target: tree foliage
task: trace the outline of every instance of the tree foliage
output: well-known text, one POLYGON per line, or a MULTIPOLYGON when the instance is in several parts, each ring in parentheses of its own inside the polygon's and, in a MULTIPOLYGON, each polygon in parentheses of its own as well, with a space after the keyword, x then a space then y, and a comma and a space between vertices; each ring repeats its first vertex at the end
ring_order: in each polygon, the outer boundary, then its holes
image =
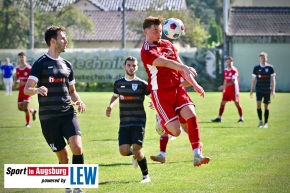
POLYGON ((26 48, 28 47, 29 39, 29 19, 26 14, 22 12, 14 5, 14 1, 12 0, 4 0, 3 3, 1 7, 0 26, 0 40, 1 38, 0 48, 8 49, 17 48, 26 48))
POLYGON ((206 0, 208 1, 200 0, 187 0, 187 4, 190 10, 194 12, 197 18, 199 18, 202 24, 207 30, 209 34, 209 38, 207 42, 207 47, 214 47, 216 43, 217 44, 221 43, 223 40, 222 32, 223 20, 223 0, 206 0))
MULTIPOLYGON (((48 26, 53 25, 59 25, 63 26, 67 28, 67 34, 68 38, 72 37, 73 29, 75 27, 84 29, 85 30, 92 30, 93 23, 88 17, 84 16, 82 11, 78 9, 72 4, 68 5, 61 9, 57 9, 57 7, 52 7, 51 2, 47 0, 38 0, 34 2, 34 36, 35 48, 46 47, 44 40, 44 31, 48 26)), ((29 1, 25 0, 5 0, 0 8, 1 9, 0 24, 0 35, 1 41, 0 48, 5 49, 27 49, 29 46, 30 15, 30 5, 29 1)), ((68 46, 74 46, 71 42, 68 46)))

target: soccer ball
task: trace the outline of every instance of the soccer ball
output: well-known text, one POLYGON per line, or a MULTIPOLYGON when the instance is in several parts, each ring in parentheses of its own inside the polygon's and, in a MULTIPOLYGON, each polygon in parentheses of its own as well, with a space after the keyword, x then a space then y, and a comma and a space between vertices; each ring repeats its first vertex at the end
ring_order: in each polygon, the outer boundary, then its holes
POLYGON ((180 19, 176 18, 170 18, 165 21, 163 27, 163 31, 166 36, 171 39, 176 39, 180 37, 180 36, 184 34, 184 32, 185 28, 183 23, 180 19))

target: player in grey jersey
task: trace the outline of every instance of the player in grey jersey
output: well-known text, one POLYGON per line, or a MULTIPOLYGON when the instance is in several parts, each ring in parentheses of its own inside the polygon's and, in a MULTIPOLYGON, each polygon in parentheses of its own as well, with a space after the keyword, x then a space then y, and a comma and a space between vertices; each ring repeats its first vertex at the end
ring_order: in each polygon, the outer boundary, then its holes
POLYGON ((141 79, 136 76, 136 72, 138 68, 137 59, 134 57, 130 56, 126 58, 124 64, 124 68, 126 73, 124 77, 119 79, 115 81, 114 86, 114 93, 111 98, 110 103, 106 110, 106 116, 110 117, 112 109, 116 103, 119 97, 120 117, 120 124, 118 142, 119 140, 119 151, 122 156, 129 156, 133 155, 133 165, 135 168, 140 167, 143 177, 140 183, 146 183, 151 181, 149 176, 146 157, 143 155, 142 148, 144 141, 146 118, 146 114, 144 108, 143 102, 144 102, 145 95, 150 95, 150 91, 147 90, 148 83, 141 79))
MULTIPOLYGON (((60 164, 69 164, 70 162, 68 149, 66 147, 66 143, 65 139, 68 141, 73 155, 72 160, 72 164, 84 164, 82 141, 80 127, 74 108, 71 102, 72 100, 78 108, 78 112, 82 113, 86 111, 86 107, 76 90, 74 85, 75 81, 72 66, 68 61, 60 57, 60 53, 64 52, 68 43, 65 32, 66 32, 65 27, 51 26, 45 30, 45 40, 49 48, 48 53, 39 58, 33 65, 30 75, 24 89, 24 93, 30 96, 38 94, 39 108, 39 117, 42 129, 42 132, 48 144, 57 156, 60 164)), ((65 191, 67 193, 81 193, 85 192, 79 188, 75 188, 74 191, 68 187, 65 191)))

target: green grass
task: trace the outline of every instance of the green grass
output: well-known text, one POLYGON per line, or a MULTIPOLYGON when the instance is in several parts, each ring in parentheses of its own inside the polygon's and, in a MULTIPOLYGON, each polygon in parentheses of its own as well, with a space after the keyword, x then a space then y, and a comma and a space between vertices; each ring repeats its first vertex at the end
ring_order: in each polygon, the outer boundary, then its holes
MULTIPOLYGON (((153 163, 148 156, 159 154, 159 137, 155 130, 155 112, 147 107, 148 98, 146 100, 147 122, 144 152, 147 157, 149 170, 152 182, 147 184, 139 184, 141 173, 139 169, 134 169, 131 164, 131 157, 123 157, 119 154, 117 140, 119 120, 118 108, 114 109, 110 118, 105 117, 105 111, 112 93, 79 93, 87 106, 87 112, 78 116, 82 128, 85 163, 90 164, 99 164, 99 189, 85 189, 87 193, 100 192, 120 193, 127 192, 175 192, 234 192, 290 192, 290 93, 277 93, 270 106, 269 129, 257 129, 258 122, 255 99, 250 99, 249 93, 241 93, 241 101, 245 120, 245 124, 237 124, 238 113, 233 103, 228 103, 225 110, 222 123, 210 123, 209 119, 216 118, 221 98, 221 93, 206 93, 206 97, 202 99, 195 93, 189 93, 195 103, 201 130, 201 135, 204 146, 203 150, 204 154, 211 157, 211 163, 198 168, 193 167, 193 154, 187 136, 183 135, 173 141, 169 141, 167 151, 167 160, 166 164, 153 163)), ((0 91, 1 118, 0 125, 1 134, 0 143, 1 150, 0 185, 0 192, 27 192, 31 193, 46 192, 52 193, 64 191, 60 189, 4 189, 4 183, 3 170, 4 164, 54 164, 59 163, 42 136, 39 120, 33 122, 31 128, 25 128, 24 113, 17 111, 17 92, 11 97, 5 96, 3 91, 0 91)), ((37 97, 34 97, 29 107, 38 107, 37 97)))

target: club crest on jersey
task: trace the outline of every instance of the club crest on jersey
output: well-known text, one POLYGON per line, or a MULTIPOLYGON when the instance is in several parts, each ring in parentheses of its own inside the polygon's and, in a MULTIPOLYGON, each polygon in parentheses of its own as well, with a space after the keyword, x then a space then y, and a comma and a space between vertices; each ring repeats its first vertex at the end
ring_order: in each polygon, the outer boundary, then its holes
POLYGON ((267 68, 265 68, 265 71, 268 72, 270 70, 267 68))
POLYGON ((133 91, 136 91, 138 87, 138 84, 132 84, 132 87, 133 91))

